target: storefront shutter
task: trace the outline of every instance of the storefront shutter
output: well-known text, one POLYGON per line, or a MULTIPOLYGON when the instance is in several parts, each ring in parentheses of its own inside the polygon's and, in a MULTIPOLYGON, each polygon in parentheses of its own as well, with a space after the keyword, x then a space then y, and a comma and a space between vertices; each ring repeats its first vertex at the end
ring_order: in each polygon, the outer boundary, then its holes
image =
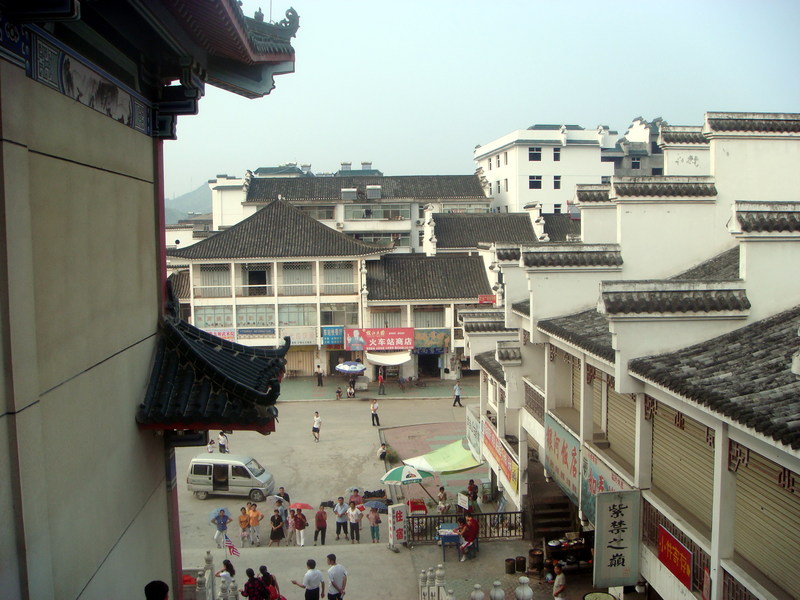
POLYGON ((797 533, 800 529, 800 479, 798 475, 782 468, 763 457, 751 451, 746 453, 746 464, 739 464, 736 474, 735 551, 786 591, 791 594, 797 593, 797 584, 800 580, 800 554, 797 547, 797 533))
POLYGON ((597 375, 593 381, 592 388, 593 424, 593 428, 595 432, 605 431, 606 428, 603 420, 602 405, 602 385, 603 387, 605 377, 598 371, 597 375))
POLYGON ((622 459, 628 466, 632 474, 635 461, 635 424, 636 408, 635 403, 630 394, 620 394, 609 387, 608 392, 607 431, 607 438, 610 444, 610 449, 622 459))
POLYGON ((576 410, 580 410, 581 388, 581 384, 582 380, 581 375, 581 361, 576 357, 570 357, 572 364, 572 382, 571 395, 572 407, 576 410))
MULTIPOLYGON (((314 357, 313 350, 308 350, 297 347, 291 347, 285 357, 287 362, 286 366, 286 370, 297 376, 310 376, 315 372, 314 357)), ((323 364, 323 369, 326 367, 323 364)))
POLYGON ((659 496, 668 496, 671 500, 710 529, 711 523, 713 492, 713 463, 714 449, 706 440, 706 427, 660 403, 654 418, 652 456, 652 484, 659 496), (683 430, 675 423, 683 424, 683 430))

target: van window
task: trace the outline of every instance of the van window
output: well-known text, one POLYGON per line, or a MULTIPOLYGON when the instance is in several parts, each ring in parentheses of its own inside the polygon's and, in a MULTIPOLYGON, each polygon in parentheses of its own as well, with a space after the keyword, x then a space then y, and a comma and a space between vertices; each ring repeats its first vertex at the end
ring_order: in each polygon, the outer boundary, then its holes
POLYGON ((211 465, 207 464, 194 464, 192 468, 192 474, 196 475, 209 476, 211 475, 211 465))
POLYGON ((235 477, 240 477, 250 479, 250 474, 244 466, 234 465, 232 468, 232 475, 235 477))
POLYGON ((265 472, 265 468, 260 465, 257 460, 253 459, 245 464, 252 474, 257 477, 265 472))

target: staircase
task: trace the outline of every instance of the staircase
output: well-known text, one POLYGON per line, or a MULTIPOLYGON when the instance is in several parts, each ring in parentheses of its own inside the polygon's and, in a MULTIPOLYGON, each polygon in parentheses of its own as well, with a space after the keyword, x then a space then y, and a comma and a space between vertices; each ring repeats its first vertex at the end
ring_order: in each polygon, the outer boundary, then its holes
POLYGON ((532 523, 533 529, 532 540, 542 539, 547 540, 562 537, 564 533, 575 529, 572 506, 568 498, 564 496, 545 497, 537 498, 533 507, 532 523))

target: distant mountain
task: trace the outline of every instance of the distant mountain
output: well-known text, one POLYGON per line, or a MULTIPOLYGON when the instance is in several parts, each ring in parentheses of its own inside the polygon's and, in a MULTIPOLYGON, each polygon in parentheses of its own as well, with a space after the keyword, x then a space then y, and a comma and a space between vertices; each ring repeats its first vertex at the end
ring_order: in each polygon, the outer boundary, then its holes
POLYGON ((198 213, 210 213, 212 209, 211 191, 206 183, 196 189, 173 199, 167 199, 165 202, 165 220, 167 224, 176 224, 179 220, 187 218, 189 212, 198 213))

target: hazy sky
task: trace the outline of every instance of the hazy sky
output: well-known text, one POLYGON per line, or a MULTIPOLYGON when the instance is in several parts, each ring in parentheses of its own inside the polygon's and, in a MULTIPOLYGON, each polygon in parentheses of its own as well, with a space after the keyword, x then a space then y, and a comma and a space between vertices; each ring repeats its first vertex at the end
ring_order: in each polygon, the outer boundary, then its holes
MULTIPOLYGON (((701 124, 705 110, 800 112, 800 38, 795 30, 800 18, 800 2, 793 0, 678 0, 633 2, 612 0, 479 2, 470 0, 273 0, 272 17, 277 22, 290 5, 300 14, 300 28, 292 43, 296 51, 296 73, 275 77, 276 88, 263 99, 251 100, 208 86, 198 115, 178 118, 178 141, 165 142, 167 198, 186 193, 219 173, 241 176, 246 170, 292 162, 311 163, 314 172, 335 171, 344 160, 356 167, 369 160, 387 175, 473 173, 472 149, 504 134, 537 123, 575 123, 590 128, 606 123, 622 135, 633 117, 661 117, 673 124, 701 124)), ((269 19, 270 0, 243 0, 244 13, 251 17, 260 6, 269 19)))

